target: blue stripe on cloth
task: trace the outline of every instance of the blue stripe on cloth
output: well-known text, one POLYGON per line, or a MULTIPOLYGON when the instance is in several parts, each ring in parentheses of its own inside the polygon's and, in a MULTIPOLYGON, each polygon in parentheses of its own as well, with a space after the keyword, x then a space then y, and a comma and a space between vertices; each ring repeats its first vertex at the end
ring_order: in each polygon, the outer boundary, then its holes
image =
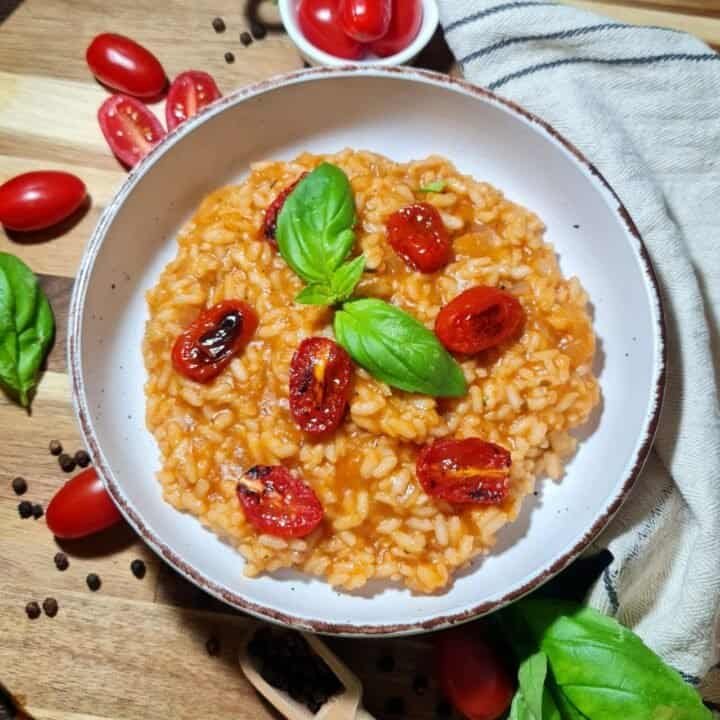
POLYGON ((460 19, 449 24, 444 28, 444 32, 448 33, 458 27, 468 24, 484 17, 508 10, 536 5, 540 6, 557 5, 557 3, 546 0, 515 0, 517 1, 500 4, 460 19))
POLYGON ((679 53, 668 53, 654 56, 605 59, 601 58, 570 58, 537 64, 501 77, 486 86, 491 90, 495 90, 513 80, 530 75, 542 70, 550 69, 566 65, 579 64, 597 64, 610 66, 625 65, 638 66, 670 61, 686 61, 699 62, 720 60, 720 54, 714 53, 697 54, 679 53))

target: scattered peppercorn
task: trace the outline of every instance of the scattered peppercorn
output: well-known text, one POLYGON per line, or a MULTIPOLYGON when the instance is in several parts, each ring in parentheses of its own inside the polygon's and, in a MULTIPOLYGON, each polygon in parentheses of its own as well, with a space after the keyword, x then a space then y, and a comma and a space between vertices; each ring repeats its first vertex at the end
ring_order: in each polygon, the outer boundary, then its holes
POLYGON ((25 479, 21 477, 16 477, 12 482, 12 488, 16 495, 22 495, 26 492, 28 488, 27 483, 25 479))
POLYGON ((261 40, 265 38, 267 34, 267 30, 265 26, 261 23, 256 21, 252 21, 250 30, 253 37, 257 40, 261 40))
POLYGON ((74 456, 74 460, 77 465, 81 468, 86 468, 90 463, 90 458, 87 452, 83 450, 78 450, 74 456))
POLYGON ((35 520, 42 518, 44 514, 43 507, 37 503, 32 505, 32 514, 35 520))
POLYGON ((209 656, 213 657, 218 655, 220 650, 220 642, 216 636, 211 636, 206 642, 206 650, 209 656))
POLYGON ((62 454, 63 450, 62 444, 57 440, 51 440, 49 444, 49 450, 51 454, 56 456, 62 454))
POLYGON ((212 21, 212 26, 216 33, 221 33, 225 31, 226 25, 223 19, 219 17, 215 17, 212 21))
POLYGON ((395 662, 394 658, 390 655, 386 655, 381 656, 378 660, 377 665, 377 669, 381 672, 385 673, 393 671, 395 666, 395 662))
POLYGON ((415 675, 413 682, 413 688, 414 692, 418 695, 424 695, 428 688, 428 680, 426 676, 419 673, 415 675))
POLYGON ((52 618, 56 616, 59 608, 58 603, 56 599, 51 597, 47 597, 44 601, 42 606, 45 613, 48 617, 52 618))
POLYGON ((58 461, 61 468, 64 472, 69 473, 73 471, 76 466, 76 462, 69 454, 63 453, 58 457, 58 461))
POLYGON ((92 573, 87 575, 86 581, 88 588, 93 592, 97 592, 100 588, 102 583, 100 578, 96 573, 92 573))
POLYGON ((26 613, 29 619, 33 620, 38 618, 41 613, 40 607, 38 603, 34 601, 27 603, 25 609, 26 613))
POLYGON ((250 33, 246 31, 240 32, 240 41, 242 45, 246 47, 253 43, 253 39, 250 33))
POLYGON ((65 553, 61 552, 57 552, 54 557, 54 562, 57 569, 62 572, 66 570, 69 566, 69 561, 65 553))
POLYGON ((226 63, 230 64, 234 63, 235 59, 235 57, 233 53, 228 51, 224 54, 224 58, 226 62, 226 63))
POLYGON ((146 567, 145 562, 139 559, 134 559, 131 563, 130 567, 133 574, 137 579, 144 579, 146 572, 146 567))
POLYGON ((399 697, 395 696, 388 699, 385 704, 385 712, 391 715, 404 715, 405 709, 405 705, 403 699, 399 697))
POLYGON ((452 714, 452 706, 446 701, 439 701, 436 706, 436 714, 441 717, 450 717, 452 714))
POLYGON ((26 519, 30 518, 33 514, 33 505, 28 501, 21 501, 18 505, 18 513, 22 519, 26 519))

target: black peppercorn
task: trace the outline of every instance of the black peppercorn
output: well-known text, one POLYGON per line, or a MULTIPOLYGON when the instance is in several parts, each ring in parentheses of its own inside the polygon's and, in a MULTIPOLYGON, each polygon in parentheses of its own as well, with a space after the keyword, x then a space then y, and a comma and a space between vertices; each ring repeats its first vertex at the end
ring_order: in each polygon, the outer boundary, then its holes
POLYGON ((224 58, 226 62, 226 63, 230 64, 234 63, 235 59, 235 57, 233 53, 228 51, 224 54, 224 58))
POLYGON ((138 579, 144 579, 146 572, 146 566, 144 562, 140 559, 136 559, 131 562, 130 568, 133 575, 138 579))
POLYGON ((33 514, 33 505, 28 501, 21 501, 18 505, 18 513, 22 519, 26 519, 30 518, 33 514))
POLYGON ((54 563, 56 567, 59 571, 65 571, 69 566, 69 561, 65 553, 61 552, 57 552, 54 557, 54 563))
POLYGON ((102 583, 100 578, 96 573, 92 573, 87 575, 86 581, 88 588, 93 592, 97 592, 100 588, 102 583))
POLYGON ((267 34, 267 30, 265 26, 261 23, 254 21, 251 24, 250 32, 251 31, 253 37, 257 40, 261 40, 265 38, 267 34))
POLYGON ((217 637, 211 636, 206 642, 206 650, 209 656, 213 657, 218 655, 220 650, 220 643, 217 637))
POLYGON ((27 483, 25 479, 21 477, 16 477, 12 482, 12 488, 16 495, 22 495, 26 492, 28 488, 27 483))
POLYGON ((59 608, 58 603, 56 599, 51 597, 47 597, 44 601, 42 606, 45 613, 48 617, 52 618, 56 616, 59 608))
POLYGON ((51 440, 49 444, 49 450, 51 454, 56 456, 61 454, 63 450, 62 444, 57 440, 51 440))
POLYGON ((34 518, 36 520, 44 516, 44 511, 41 505, 36 503, 37 504, 33 504, 32 509, 32 514, 34 518))
POLYGON ((253 39, 250 33, 246 31, 240 32, 240 41, 242 45, 246 47, 253 43, 253 39))
POLYGON ((223 19, 219 17, 215 17, 212 21, 212 26, 216 33, 220 33, 224 32, 226 28, 226 25, 223 19))
POLYGON ((69 454, 63 453, 58 457, 58 461, 61 468, 64 472, 69 473, 73 471, 76 466, 76 462, 69 454))
POLYGON ((86 468, 90 462, 90 458, 87 452, 83 450, 78 450, 74 456, 74 460, 77 465, 81 468, 86 468))
POLYGON ((29 619, 33 620, 38 618, 41 613, 40 607, 38 603, 34 601, 27 603, 25 609, 26 613, 29 619))

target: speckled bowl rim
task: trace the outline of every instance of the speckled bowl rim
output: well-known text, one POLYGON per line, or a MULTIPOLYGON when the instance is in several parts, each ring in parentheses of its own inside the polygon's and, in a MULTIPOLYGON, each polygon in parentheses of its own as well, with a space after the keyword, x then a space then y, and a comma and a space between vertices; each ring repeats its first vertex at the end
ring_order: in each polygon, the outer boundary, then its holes
POLYGON ((75 282, 69 311, 68 344, 68 366, 70 370, 73 404, 88 450, 103 482, 126 520, 155 552, 182 575, 205 591, 226 603, 261 619, 317 633, 353 636, 383 636, 421 633, 465 622, 498 609, 528 594, 568 566, 607 525, 627 498, 649 454, 660 417, 666 378, 667 345, 664 313, 657 280, 649 255, 636 226, 614 189, 597 169, 579 150, 548 123, 514 103, 461 79, 414 68, 349 66, 341 68, 318 67, 273 77, 242 88, 216 101, 204 112, 188 120, 173 131, 134 168, 101 216, 84 253, 75 282), (348 623, 332 623, 296 616, 255 603, 217 584, 168 547, 145 523, 140 513, 125 498, 99 445, 87 401, 82 370, 81 337, 84 304, 95 259, 118 210, 132 190, 160 157, 173 149, 177 142, 211 117, 249 98, 289 85, 332 77, 397 77, 428 84, 482 99, 502 107, 532 124, 542 133, 558 142, 603 185, 617 203, 616 214, 630 234, 637 240, 641 265, 648 282, 648 289, 657 309, 654 333, 656 352, 653 381, 655 400, 645 419, 644 439, 620 488, 608 501, 593 524, 579 541, 548 567, 540 570, 528 581, 498 598, 484 602, 465 610, 410 623, 364 625, 348 623))

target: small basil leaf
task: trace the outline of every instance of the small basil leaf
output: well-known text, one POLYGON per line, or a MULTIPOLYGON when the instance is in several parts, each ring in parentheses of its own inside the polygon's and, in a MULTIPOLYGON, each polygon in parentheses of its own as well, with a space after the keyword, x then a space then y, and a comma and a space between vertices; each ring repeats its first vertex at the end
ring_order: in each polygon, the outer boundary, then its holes
POLYGON ((355 211, 354 198, 348 178, 339 167, 324 162, 303 179, 287 198, 278 217, 277 238, 280 253, 291 268, 307 283, 320 283, 329 281, 334 271, 340 266, 352 247, 355 237, 352 228, 355 222, 355 211))
POLYGON ((547 656, 542 652, 538 652, 524 660, 519 667, 518 676, 519 688, 525 699, 528 711, 528 717, 532 720, 543 720, 543 699, 545 680, 547 673, 547 656))
POLYGON ((448 353, 434 334, 412 316, 398 308, 378 299, 357 299, 344 304, 341 310, 335 314, 334 327, 336 338, 354 360, 376 378, 394 387, 410 392, 422 393, 433 396, 450 397, 460 396, 466 393, 467 388, 462 369, 448 353))
POLYGON ((430 193, 442 193, 445 189, 447 184, 445 180, 436 180, 421 187, 419 192, 430 193))
POLYGON ((299 304, 312 305, 333 305, 336 301, 334 292, 329 286, 323 283, 313 283, 305 287, 295 298, 295 302, 299 304))
POLYGON ((366 261, 364 256, 360 255, 351 261, 343 264, 333 274, 331 280, 331 286, 336 298, 335 302, 343 302, 351 297, 354 290, 361 278, 365 268, 366 261))

